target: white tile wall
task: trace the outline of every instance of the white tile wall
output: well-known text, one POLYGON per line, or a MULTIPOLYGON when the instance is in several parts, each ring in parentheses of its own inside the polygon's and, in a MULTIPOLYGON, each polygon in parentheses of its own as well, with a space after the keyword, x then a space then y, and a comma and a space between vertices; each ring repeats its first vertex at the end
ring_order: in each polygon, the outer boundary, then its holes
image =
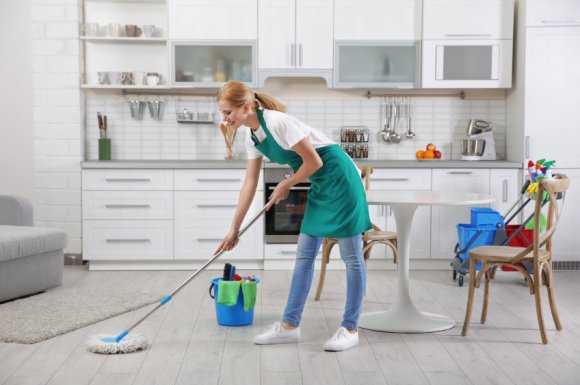
MULTIPOLYGON (((412 97, 412 129, 417 135, 411 140, 404 140, 397 145, 384 143, 378 136, 380 120, 380 99, 363 99, 359 100, 281 100, 287 104, 289 113, 322 131, 339 143, 341 125, 364 125, 370 128, 369 159, 414 159, 415 152, 431 142, 439 146, 445 159, 459 159, 461 150, 461 140, 465 138, 465 131, 468 120, 472 117, 492 121, 499 159, 505 159, 506 100, 463 100, 451 97, 412 97)), ((132 119, 126 99, 148 100, 157 98, 149 95, 116 96, 106 95, 88 95, 86 108, 87 134, 87 159, 98 159, 98 129, 96 115, 98 110, 107 115, 109 120, 109 136, 113 142, 112 155, 114 159, 222 159, 225 153, 225 145, 218 126, 220 119, 219 114, 214 125, 182 124, 176 122, 176 112, 186 108, 190 111, 218 112, 213 98, 188 96, 159 96, 165 103, 166 107, 162 120, 158 121, 151 118, 147 109, 142 120, 132 119)), ((244 158, 243 133, 239 133, 234 149, 236 158, 244 158)))
POLYGON ((81 253, 80 168, 84 111, 82 111, 82 95, 79 88, 81 65, 78 30, 80 10, 79 0, 54 0, 48 1, 32 0, 31 5, 33 104, 32 109, 34 138, 35 196, 35 221, 37 225, 64 229, 69 237, 65 252, 74 253, 81 253))

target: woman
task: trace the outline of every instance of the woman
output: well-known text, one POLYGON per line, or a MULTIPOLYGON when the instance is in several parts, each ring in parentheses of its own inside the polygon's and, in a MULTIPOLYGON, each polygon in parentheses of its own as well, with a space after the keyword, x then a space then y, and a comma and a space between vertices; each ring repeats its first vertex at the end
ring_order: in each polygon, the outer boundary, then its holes
POLYGON ((284 113, 285 107, 275 99, 267 95, 253 92, 245 83, 235 81, 225 84, 218 94, 217 101, 225 122, 237 129, 241 127, 247 131, 246 146, 249 161, 237 208, 233 218, 231 228, 216 252, 233 249, 238 243, 237 233, 255 195, 263 154, 276 163, 288 164, 295 172, 291 177, 280 182, 269 197, 270 205, 286 198, 291 187, 308 178, 312 181, 297 247, 297 256, 287 303, 282 319, 269 331, 254 338, 255 344, 268 344, 291 343, 300 341, 300 321, 313 277, 315 260, 323 237, 338 238, 341 257, 346 265, 347 283, 347 297, 341 326, 331 339, 324 344, 324 350, 339 351, 358 345, 358 324, 366 282, 366 273, 363 256, 361 234, 371 228, 366 199, 360 176, 353 162, 340 147, 320 132, 284 113))

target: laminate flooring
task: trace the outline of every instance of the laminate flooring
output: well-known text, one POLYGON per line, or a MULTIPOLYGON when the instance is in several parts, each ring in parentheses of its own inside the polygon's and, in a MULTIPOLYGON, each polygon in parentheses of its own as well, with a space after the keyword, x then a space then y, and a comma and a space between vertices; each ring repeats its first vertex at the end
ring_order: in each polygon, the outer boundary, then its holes
MULTIPOLYGON (((472 326, 468 338, 460 335, 466 304, 467 287, 460 288, 451 279, 451 271, 414 271, 410 273, 412 298, 421 310, 448 314, 457 320, 457 326, 444 332, 424 334, 395 334, 361 330, 359 347, 335 354, 323 351, 321 344, 335 332, 340 323, 345 294, 345 271, 329 271, 321 301, 313 301, 316 277, 303 315, 301 343, 275 346, 255 346, 251 339, 279 318, 284 306, 291 276, 291 271, 244 271, 261 277, 253 325, 246 327, 223 327, 216 324, 214 303, 208 295, 209 281, 220 272, 204 271, 169 303, 138 326, 137 331, 145 334, 152 345, 145 351, 122 355, 100 355, 87 352, 84 343, 91 334, 117 334, 150 309, 146 307, 34 345, 0 344, 0 384, 5 385, 192 385, 196 384, 211 385, 358 384, 429 384, 433 385, 488 384, 510 385, 517 384, 578 385, 580 380, 580 271, 556 271, 555 276, 557 301, 564 328, 561 332, 555 331, 546 300, 544 308, 550 343, 542 346, 535 316, 534 298, 529 293, 520 274, 500 271, 492 285, 488 322, 480 326, 479 320, 483 289, 477 290, 472 326)), ((107 285, 122 283, 126 288, 148 288, 169 293, 192 273, 185 271, 90 272, 85 266, 66 266, 64 286, 79 286, 95 282, 107 285)), ((364 311, 385 310, 392 304, 396 289, 396 273, 392 271, 369 271, 364 311)))

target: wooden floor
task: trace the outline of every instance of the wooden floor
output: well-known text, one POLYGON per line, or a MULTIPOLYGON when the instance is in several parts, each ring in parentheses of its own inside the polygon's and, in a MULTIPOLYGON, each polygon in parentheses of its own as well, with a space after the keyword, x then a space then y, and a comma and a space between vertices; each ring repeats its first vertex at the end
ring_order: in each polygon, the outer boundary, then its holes
MULTIPOLYGON (((168 304, 139 326, 136 331, 146 334, 151 346, 143 352, 121 355, 99 355, 86 352, 84 343, 90 335, 103 333, 116 334, 142 315, 148 308, 126 314, 34 345, 0 344, 0 385, 49 385, 204 384, 242 385, 325 384, 431 384, 435 385, 484 384, 565 384, 576 385, 580 383, 580 271, 560 271, 555 274, 557 297, 564 330, 560 332, 555 331, 548 307, 544 308, 549 332, 550 344, 541 345, 532 298, 518 273, 500 272, 492 286, 488 323, 482 326, 479 321, 482 290, 478 290, 473 324, 468 338, 460 335, 466 302, 467 287, 460 288, 453 282, 449 271, 411 271, 412 298, 421 310, 449 314, 457 320, 457 327, 444 332, 428 334, 397 334, 360 331, 360 345, 354 349, 339 353, 324 352, 321 345, 338 328, 341 318, 345 288, 344 272, 329 271, 321 302, 313 301, 314 286, 306 306, 302 323, 302 342, 298 344, 259 347, 252 343, 252 337, 278 319, 285 303, 291 272, 282 271, 252 272, 262 279, 253 326, 236 328, 223 327, 216 324, 214 304, 207 294, 210 278, 219 275, 217 271, 205 271, 168 304)), ((100 282, 104 285, 125 282, 125 289, 146 287, 155 292, 171 292, 192 272, 88 272, 85 267, 65 267, 65 286, 100 282)), ((396 272, 370 271, 364 311, 387 309, 391 304, 396 288, 396 272)))

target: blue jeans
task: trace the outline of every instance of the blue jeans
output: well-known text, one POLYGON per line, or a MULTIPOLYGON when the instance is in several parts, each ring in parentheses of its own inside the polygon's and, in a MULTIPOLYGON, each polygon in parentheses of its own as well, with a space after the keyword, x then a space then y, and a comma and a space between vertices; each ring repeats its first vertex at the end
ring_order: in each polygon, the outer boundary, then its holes
MULTIPOLYGON (((296 260, 287 303, 282 320, 289 325, 299 326, 304 307, 313 279, 315 260, 323 238, 300 233, 298 243, 296 260)), ((345 308, 341 325, 348 329, 357 329, 366 285, 366 271, 362 249, 362 241, 361 234, 350 238, 339 238, 339 245, 340 255, 346 266, 346 274, 347 288, 345 308)))

